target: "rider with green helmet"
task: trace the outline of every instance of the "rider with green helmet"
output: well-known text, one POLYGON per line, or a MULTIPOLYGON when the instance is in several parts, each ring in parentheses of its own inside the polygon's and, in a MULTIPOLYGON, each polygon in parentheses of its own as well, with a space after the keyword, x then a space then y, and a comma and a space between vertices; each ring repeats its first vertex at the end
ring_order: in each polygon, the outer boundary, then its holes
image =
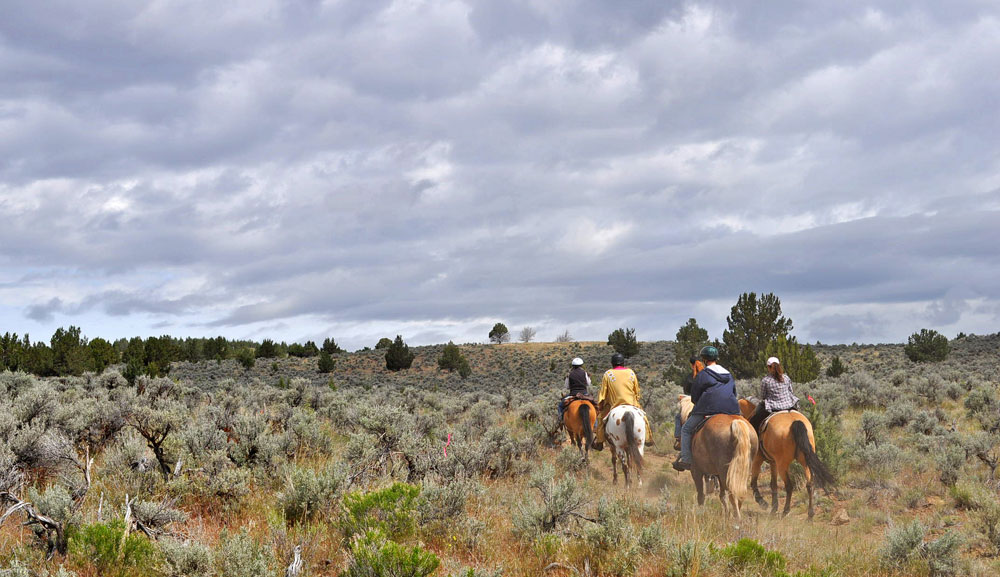
POLYGON ((694 408, 681 429, 681 452, 678 460, 673 463, 673 468, 677 470, 687 470, 691 468, 692 456, 691 444, 694 433, 703 420, 715 414, 728 414, 737 415, 741 414, 735 388, 735 380, 728 370, 717 364, 719 353, 717 348, 712 345, 701 348, 700 355, 705 364, 705 369, 699 372, 691 386, 691 398, 694 408))

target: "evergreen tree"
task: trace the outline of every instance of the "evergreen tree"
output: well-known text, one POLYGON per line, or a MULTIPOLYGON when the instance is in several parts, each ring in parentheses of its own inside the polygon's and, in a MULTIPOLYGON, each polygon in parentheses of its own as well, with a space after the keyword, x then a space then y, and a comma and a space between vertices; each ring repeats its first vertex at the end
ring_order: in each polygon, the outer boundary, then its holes
POLYGON ((451 341, 445 346, 441 356, 438 361, 439 368, 451 371, 459 370, 460 377, 465 378, 471 374, 471 368, 467 360, 461 352, 460 348, 451 341))
POLYGON ((826 371, 826 375, 829 377, 834 378, 838 377, 844 373, 846 369, 841 360, 839 356, 835 356, 826 371))
POLYGON ((375 346, 375 350, 382 350, 387 348, 393 344, 393 340, 386 337, 384 337, 379 340, 375 346))
POLYGON ((50 341, 53 361, 53 370, 60 376, 72 375, 77 376, 81 375, 90 366, 90 353, 87 347, 87 340, 81 336, 81 328, 71 325, 68 329, 58 328, 53 335, 50 341))
POLYGON ((342 348, 337 344, 333 338, 326 338, 323 343, 321 350, 326 352, 331 355, 338 354, 344 352, 342 348))
POLYGON ((24 343, 19 338, 17 334, 12 334, 8 332, 3 335, 0 339, 0 370, 18 371, 23 369, 26 361, 26 349, 29 345, 26 338, 24 343))
POLYGON ((407 369, 411 367, 415 355, 411 352, 400 335, 397 335, 392 344, 386 348, 385 358, 387 370, 398 371, 402 369, 407 369))
POLYGON ((693 356, 697 357, 703 347, 709 344, 709 336, 707 330, 700 327, 695 318, 689 318, 686 324, 679 328, 676 334, 673 350, 674 354, 673 362, 667 373, 667 378, 679 385, 691 374, 690 358, 693 356))
POLYGON ((907 345, 904 346, 904 353, 912 362, 939 362, 945 360, 950 352, 950 346, 947 338, 936 331, 927 329, 921 329, 919 333, 914 333, 909 337, 907 345))
POLYGON ((733 373, 736 378, 750 378, 763 376, 767 369, 759 361, 761 355, 769 345, 780 337, 787 337, 793 326, 792 321, 781 315, 780 299, 771 292, 758 298, 755 292, 741 294, 727 319, 728 329, 723 332, 723 342, 720 351, 720 363, 733 373))
POLYGON ((335 368, 336 362, 328 351, 324 349, 320 351, 318 362, 318 371, 321 373, 330 373, 335 368))
POLYGON ((794 337, 779 336, 776 340, 769 344, 758 360, 758 364, 766 368, 766 358, 773 356, 778 358, 785 373, 796 383, 805 383, 813 381, 820 375, 820 364, 810 345, 799 345, 794 337))
POLYGON ((497 322, 491 330, 488 335, 490 342, 497 344, 508 342, 510 339, 509 331, 505 324, 497 322))
POLYGON ((630 358, 638 354, 640 347, 636 337, 634 328, 626 328, 628 329, 619 328, 609 334, 607 344, 613 348, 617 352, 628 358, 630 358))
POLYGON ((272 339, 264 339, 255 352, 256 358, 277 358, 278 354, 277 347, 272 339))
POLYGON ((94 372, 99 373, 103 372, 106 367, 119 361, 118 354, 113 345, 103 338, 97 337, 90 341, 88 345, 90 356, 90 367, 94 372))

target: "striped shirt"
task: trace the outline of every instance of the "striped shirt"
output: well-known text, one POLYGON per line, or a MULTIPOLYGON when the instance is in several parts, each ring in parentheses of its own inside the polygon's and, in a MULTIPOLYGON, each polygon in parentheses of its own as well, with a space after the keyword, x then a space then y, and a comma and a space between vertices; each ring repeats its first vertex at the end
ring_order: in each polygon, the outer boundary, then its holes
POLYGON ((792 392, 791 381, 789 376, 785 374, 781 383, 779 383, 770 375, 765 376, 761 382, 760 395, 764 401, 766 409, 771 412, 787 410, 793 408, 799 400, 792 392))

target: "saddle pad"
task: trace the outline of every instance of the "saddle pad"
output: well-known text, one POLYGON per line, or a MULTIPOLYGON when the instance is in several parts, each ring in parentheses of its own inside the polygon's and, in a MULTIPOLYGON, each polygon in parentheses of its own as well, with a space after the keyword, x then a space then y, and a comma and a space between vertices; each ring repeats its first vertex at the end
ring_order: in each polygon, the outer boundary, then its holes
POLYGON ((761 424, 759 429, 761 435, 765 431, 768 425, 770 420, 775 416, 780 414, 791 413, 796 413, 801 415, 801 413, 794 409, 785 410, 774 412, 769 415, 765 419, 761 424))

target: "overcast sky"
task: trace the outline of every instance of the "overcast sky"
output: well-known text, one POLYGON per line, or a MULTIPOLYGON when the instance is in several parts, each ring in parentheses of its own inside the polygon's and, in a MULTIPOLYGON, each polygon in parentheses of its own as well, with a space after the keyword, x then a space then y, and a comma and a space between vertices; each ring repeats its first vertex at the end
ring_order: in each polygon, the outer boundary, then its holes
POLYGON ((577 340, 602 340, 617 327, 635 327, 640 340, 669 340, 690 316, 719 338, 730 309, 742 291, 776 292, 800 342, 900 342, 921 328, 982 334, 1000 331, 1000 8, 992 1, 668 2, 659 0, 277 1, 0 0, 0 329, 46 340, 58 326, 79 325, 86 336, 225 336, 300 341, 330 337, 352 350, 401 333, 409 344, 485 341, 494 322, 502 321, 515 333, 531 325, 543 341, 567 330, 577 340))

